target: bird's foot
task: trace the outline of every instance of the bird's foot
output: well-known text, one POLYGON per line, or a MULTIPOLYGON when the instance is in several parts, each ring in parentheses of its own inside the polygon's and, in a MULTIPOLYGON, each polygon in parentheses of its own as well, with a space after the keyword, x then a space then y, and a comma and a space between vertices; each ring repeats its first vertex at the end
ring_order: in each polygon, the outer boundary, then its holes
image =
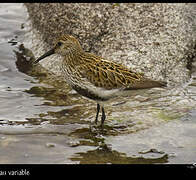
POLYGON ((99 124, 94 121, 95 122, 91 122, 90 125, 90 127, 89 128, 90 132, 95 133, 97 134, 98 132, 98 134, 103 132, 104 128, 104 125, 103 124, 99 124))

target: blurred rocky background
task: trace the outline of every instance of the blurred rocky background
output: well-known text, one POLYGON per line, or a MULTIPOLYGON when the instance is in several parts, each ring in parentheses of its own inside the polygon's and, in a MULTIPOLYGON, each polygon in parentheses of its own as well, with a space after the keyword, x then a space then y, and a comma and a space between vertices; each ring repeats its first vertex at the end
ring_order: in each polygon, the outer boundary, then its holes
MULTIPOLYGON (((145 73, 145 75, 158 80, 166 80, 176 84, 185 82, 189 80, 191 75, 192 63, 195 57, 196 21, 196 4, 186 3, 135 3, 60 3, 26 3, 26 5, 32 25, 39 35, 41 40, 46 44, 41 51, 40 41, 34 44, 37 57, 53 45, 55 38, 62 34, 67 33, 77 37, 85 51, 91 52, 110 60, 122 63, 134 70, 145 73)), ((52 63, 46 60, 43 63, 45 67, 58 74, 60 73, 58 58, 54 58, 52 63)))

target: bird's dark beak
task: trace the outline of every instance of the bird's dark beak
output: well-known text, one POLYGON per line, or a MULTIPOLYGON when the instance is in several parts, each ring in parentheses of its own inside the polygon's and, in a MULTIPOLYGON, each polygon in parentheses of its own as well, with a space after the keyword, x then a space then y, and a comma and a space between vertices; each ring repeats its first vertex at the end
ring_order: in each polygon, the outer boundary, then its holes
POLYGON ((55 52, 54 48, 50 50, 44 54, 32 63, 37 64, 38 62, 46 57, 47 57, 55 53, 55 52))

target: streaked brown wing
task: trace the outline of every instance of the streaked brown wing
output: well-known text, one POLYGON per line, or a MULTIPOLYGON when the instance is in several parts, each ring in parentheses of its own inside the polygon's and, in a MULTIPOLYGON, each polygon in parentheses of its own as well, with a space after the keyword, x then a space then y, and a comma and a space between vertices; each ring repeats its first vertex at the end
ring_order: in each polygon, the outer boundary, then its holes
POLYGON ((118 88, 127 88, 141 81, 143 77, 138 73, 133 72, 130 70, 129 70, 123 66, 112 62, 101 60, 98 61, 98 60, 93 63, 89 62, 84 64, 80 66, 80 71, 83 72, 81 75, 86 78, 97 87, 102 87, 109 90, 109 89, 118 88))

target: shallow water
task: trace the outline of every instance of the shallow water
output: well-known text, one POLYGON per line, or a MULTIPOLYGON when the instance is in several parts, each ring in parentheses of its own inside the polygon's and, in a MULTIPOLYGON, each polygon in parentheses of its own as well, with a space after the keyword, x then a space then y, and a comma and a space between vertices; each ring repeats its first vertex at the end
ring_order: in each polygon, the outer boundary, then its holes
POLYGON ((28 17, 25 7, 21 4, 0 4, 0 47, 0 152, 0 163, 106 163, 123 163, 127 164, 134 163, 194 163, 196 160, 196 154, 195 150, 196 144, 195 137, 196 139, 196 79, 193 74, 192 82, 186 88, 160 89, 154 89, 138 92, 130 97, 118 98, 108 103, 106 107, 107 120, 103 132, 98 128, 88 129, 95 116, 96 104, 80 96, 68 87, 66 83, 58 79, 51 75, 39 65, 32 68, 28 61, 30 59, 21 46, 21 42, 26 46, 24 37, 28 29, 27 17, 28 17))

